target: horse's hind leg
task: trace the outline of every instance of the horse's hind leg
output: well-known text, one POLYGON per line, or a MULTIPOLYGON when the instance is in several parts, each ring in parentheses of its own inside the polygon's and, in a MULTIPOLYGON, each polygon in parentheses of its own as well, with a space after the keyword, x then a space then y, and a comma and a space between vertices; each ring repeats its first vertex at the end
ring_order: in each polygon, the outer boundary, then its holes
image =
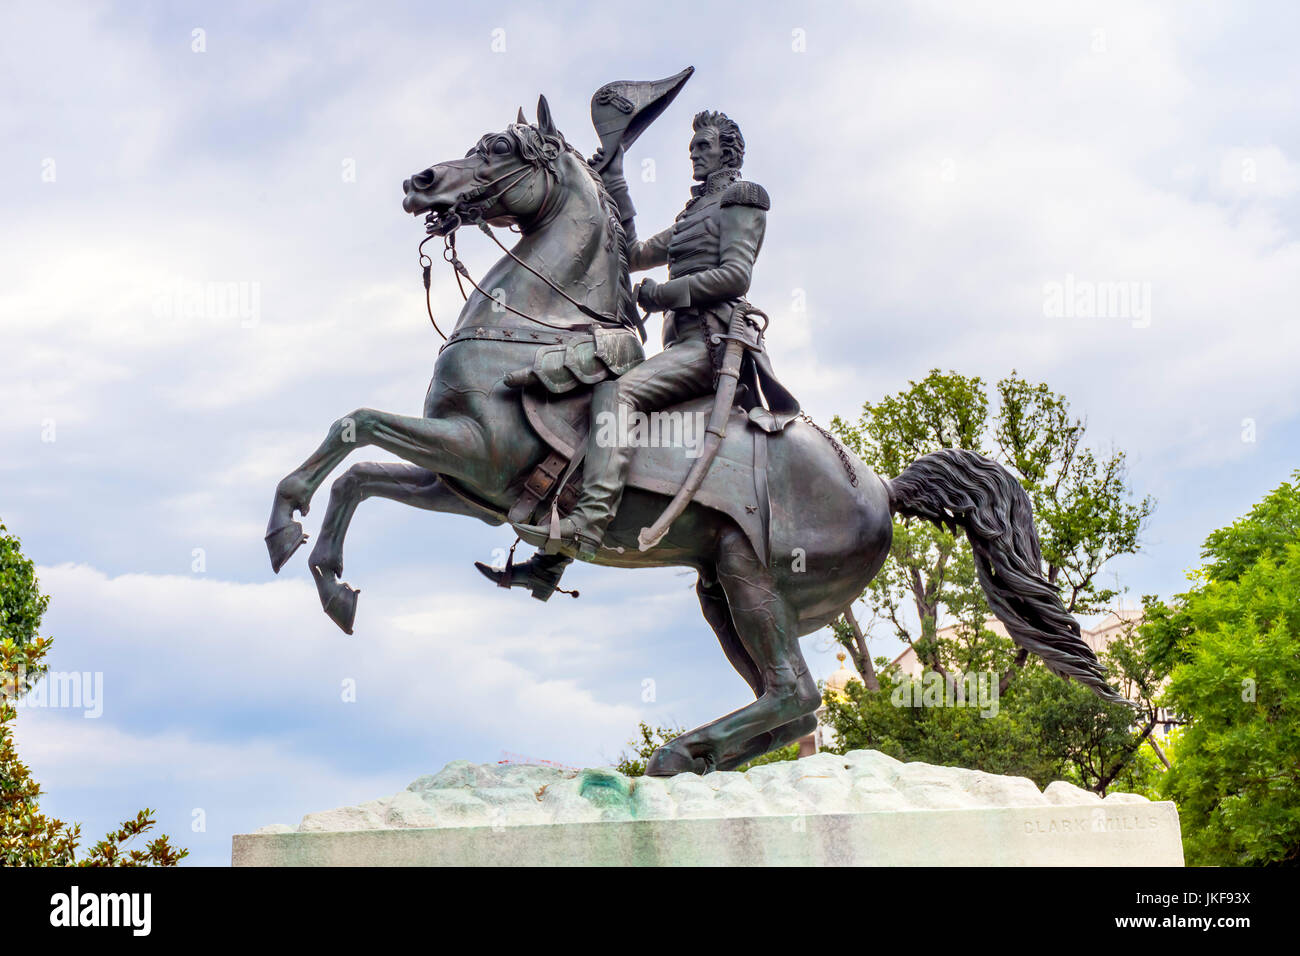
POLYGON ((680 736, 659 748, 652 756, 646 771, 651 776, 669 776, 682 772, 708 772, 725 762, 733 766, 737 757, 753 749, 752 740, 813 715, 821 700, 798 645, 796 612, 778 588, 770 571, 759 561, 743 532, 733 528, 722 534, 716 574, 729 607, 734 633, 753 666, 758 680, 751 683, 759 697, 755 702, 680 736))
POLYGON ((723 755, 718 761, 717 769, 725 771, 735 769, 765 754, 795 742, 813 733, 819 724, 815 714, 808 714, 784 724, 772 731, 758 735, 745 742, 737 752, 723 755))
POLYGON ((714 631, 729 662, 752 689, 756 698, 763 694, 762 676, 739 637, 735 631, 725 593, 716 578, 709 580, 702 571, 697 581, 696 589, 704 617, 714 631))
MULTIPOLYGON (((697 591, 704 616, 717 635, 721 646, 729 661, 758 697, 764 693, 763 678, 735 631, 725 593, 716 579, 711 581, 702 573, 697 583, 697 591)), ((817 724, 816 715, 806 715, 746 741, 738 752, 721 754, 716 765, 719 770, 731 770, 775 749, 786 745, 815 731, 817 724)))
POLYGON ((438 475, 421 467, 400 463, 361 462, 353 466, 333 483, 320 537, 309 558, 309 565, 316 583, 322 606, 328 616, 345 632, 351 634, 355 617, 358 591, 339 579, 343 569, 343 544, 350 521, 360 502, 371 497, 382 497, 425 510, 479 517, 493 524, 501 523, 462 499, 449 489, 438 475))

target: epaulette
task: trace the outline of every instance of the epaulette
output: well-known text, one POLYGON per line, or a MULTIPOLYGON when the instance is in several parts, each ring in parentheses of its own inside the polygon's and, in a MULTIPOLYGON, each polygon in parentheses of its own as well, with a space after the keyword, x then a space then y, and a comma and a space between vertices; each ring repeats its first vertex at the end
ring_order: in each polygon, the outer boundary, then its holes
POLYGON ((763 187, 755 183, 739 180, 726 188, 723 192, 720 203, 722 207, 734 205, 741 205, 754 207, 764 210, 770 209, 770 200, 767 192, 763 187))

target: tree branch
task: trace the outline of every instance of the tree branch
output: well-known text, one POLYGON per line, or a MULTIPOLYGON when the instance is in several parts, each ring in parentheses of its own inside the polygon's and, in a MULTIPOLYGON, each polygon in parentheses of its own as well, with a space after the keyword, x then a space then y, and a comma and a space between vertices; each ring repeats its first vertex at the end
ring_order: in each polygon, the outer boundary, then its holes
POLYGON ((854 614, 851 603, 844 611, 844 618, 848 624, 851 632, 853 645, 849 649, 856 668, 863 679, 864 685, 869 691, 878 692, 880 688, 879 680, 875 672, 873 663, 867 648, 865 636, 854 614))

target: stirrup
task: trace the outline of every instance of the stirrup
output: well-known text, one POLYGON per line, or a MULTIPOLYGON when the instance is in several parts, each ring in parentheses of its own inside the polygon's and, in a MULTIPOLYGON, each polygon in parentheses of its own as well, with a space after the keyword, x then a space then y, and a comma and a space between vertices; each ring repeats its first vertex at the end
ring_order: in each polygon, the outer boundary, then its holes
POLYGON ((601 542, 589 535, 577 530, 577 526, 571 517, 559 518, 553 509, 549 522, 545 524, 520 524, 515 527, 546 538, 541 548, 547 554, 590 560, 594 559, 600 550, 601 542), (571 536, 562 535, 560 531, 560 523, 566 520, 570 521, 574 528, 574 532, 571 536))

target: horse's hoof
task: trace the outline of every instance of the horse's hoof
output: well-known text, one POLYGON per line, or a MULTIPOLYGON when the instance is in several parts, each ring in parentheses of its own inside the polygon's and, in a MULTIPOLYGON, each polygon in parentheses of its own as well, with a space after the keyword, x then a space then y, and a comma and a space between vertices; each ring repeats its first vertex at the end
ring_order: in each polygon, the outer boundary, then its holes
POLYGON ((348 635, 352 635, 356 614, 359 591, 340 581, 339 589, 325 609, 326 614, 348 635))
POLYGON ((304 533, 301 523, 297 521, 292 521, 267 534, 264 539, 268 550, 273 571, 278 573, 300 546, 308 540, 308 535, 304 533))
POLYGON ((352 626, 356 621, 356 595, 362 593, 355 588, 348 587, 343 581, 339 581, 337 589, 325 604, 325 613, 342 631, 348 635, 352 632, 352 626))
POLYGON ((359 590, 351 587, 345 582, 339 581, 333 572, 313 567, 312 572, 315 577, 322 606, 327 616, 346 634, 352 635, 355 620, 359 590))
POLYGON ((707 758, 694 758, 684 749, 674 748, 671 742, 655 750, 647 763, 645 776, 669 777, 688 772, 703 775, 714 769, 714 762, 707 758))

